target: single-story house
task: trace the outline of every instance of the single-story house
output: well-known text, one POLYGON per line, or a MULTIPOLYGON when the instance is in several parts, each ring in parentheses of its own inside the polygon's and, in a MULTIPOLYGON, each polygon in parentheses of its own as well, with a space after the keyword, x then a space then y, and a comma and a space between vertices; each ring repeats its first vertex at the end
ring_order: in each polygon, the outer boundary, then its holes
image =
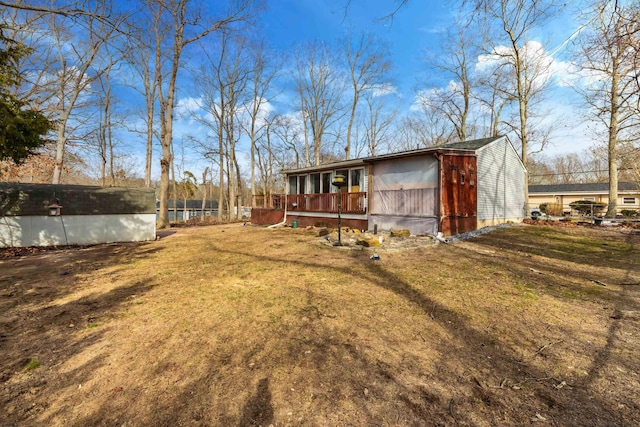
POLYGON ((290 224, 296 221, 299 226, 317 225, 336 226, 340 207, 342 225, 365 230, 409 229, 412 234, 436 234, 453 235, 509 221, 522 221, 525 211, 525 193, 526 171, 515 149, 505 136, 494 137, 448 144, 441 146, 343 161, 322 165, 284 171, 286 179, 286 194, 258 198, 252 212, 252 224, 263 224, 283 222, 290 224), (337 187, 333 184, 337 175, 345 176, 345 185, 340 192, 339 204, 337 187))
MULTIPOLYGON (((564 211, 569 213, 571 209, 569 205, 573 202, 581 200, 609 203, 609 183, 581 183, 577 184, 569 184, 529 185, 529 205, 532 210, 539 208, 540 204, 547 203, 556 203, 562 205, 564 211)), ((640 208, 640 183, 628 182, 618 182, 618 189, 617 208, 619 212, 625 209, 636 210, 640 208)))

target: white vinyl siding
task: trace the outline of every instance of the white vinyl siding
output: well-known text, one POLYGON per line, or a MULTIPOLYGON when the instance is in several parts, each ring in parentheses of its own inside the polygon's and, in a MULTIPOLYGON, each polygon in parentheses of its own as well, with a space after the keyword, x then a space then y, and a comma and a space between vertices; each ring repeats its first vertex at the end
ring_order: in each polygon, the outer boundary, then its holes
POLYGON ((519 158, 516 152, 505 137, 478 150, 478 216, 478 220, 518 219, 524 217, 525 193, 525 173, 519 158))

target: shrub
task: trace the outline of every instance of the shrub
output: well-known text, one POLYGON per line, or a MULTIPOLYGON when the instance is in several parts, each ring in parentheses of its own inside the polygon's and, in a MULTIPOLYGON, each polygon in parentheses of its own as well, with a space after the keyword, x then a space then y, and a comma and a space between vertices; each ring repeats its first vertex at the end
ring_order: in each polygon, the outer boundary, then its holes
POLYGON ((578 200, 578 201, 571 202, 569 206, 580 214, 585 215, 597 214, 601 213, 606 209, 607 205, 606 203, 586 200, 578 200))
POLYGON ((547 215, 554 216, 561 216, 563 213, 562 205, 559 203, 544 203, 540 204, 539 208, 541 212, 547 215))
POLYGON ((640 215, 640 210, 630 209, 622 209, 621 212, 624 218, 625 217, 631 218, 636 217, 640 215))

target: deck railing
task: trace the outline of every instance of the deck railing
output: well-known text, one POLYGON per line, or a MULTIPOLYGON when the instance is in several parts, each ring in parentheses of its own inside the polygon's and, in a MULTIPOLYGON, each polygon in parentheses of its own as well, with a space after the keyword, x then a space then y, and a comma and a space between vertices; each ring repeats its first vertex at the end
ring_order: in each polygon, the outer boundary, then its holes
MULTIPOLYGON (((287 211, 298 212, 317 212, 338 213, 338 193, 323 193, 321 194, 293 194, 285 196, 280 194, 276 195, 260 196, 255 196, 254 201, 254 206, 261 208, 284 209, 284 204, 286 199, 287 211)), ((351 192, 353 193, 341 192, 341 212, 347 214, 362 214, 366 213, 366 192, 351 192)))
POLYGON ((285 194, 273 194, 269 195, 255 195, 253 199, 254 200, 253 207, 259 208, 274 209, 284 209, 285 198, 285 194))

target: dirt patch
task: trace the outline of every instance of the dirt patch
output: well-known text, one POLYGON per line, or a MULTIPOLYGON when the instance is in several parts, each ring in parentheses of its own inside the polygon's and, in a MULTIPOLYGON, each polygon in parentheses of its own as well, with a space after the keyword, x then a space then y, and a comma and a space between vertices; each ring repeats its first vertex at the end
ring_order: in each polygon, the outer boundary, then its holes
POLYGON ((640 421, 640 351, 638 313, 640 306, 640 235, 575 227, 508 227, 466 241, 384 253, 380 261, 370 260, 368 251, 347 251, 321 244, 316 234, 299 229, 272 230, 239 224, 178 230, 171 238, 146 243, 96 246, 0 259, 0 424, 65 426, 110 425, 478 425, 638 425, 640 421))

